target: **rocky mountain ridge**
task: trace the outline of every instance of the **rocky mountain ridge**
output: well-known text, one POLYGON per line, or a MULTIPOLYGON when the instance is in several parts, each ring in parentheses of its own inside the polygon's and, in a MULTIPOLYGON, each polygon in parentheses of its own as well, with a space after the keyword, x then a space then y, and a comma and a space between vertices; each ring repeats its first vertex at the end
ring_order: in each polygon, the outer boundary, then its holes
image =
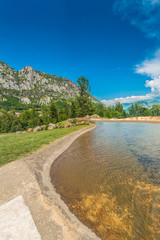
POLYGON ((31 103, 43 104, 47 104, 53 100, 58 98, 65 99, 70 99, 75 98, 79 91, 78 85, 72 81, 66 78, 48 74, 34 70, 31 66, 27 66, 18 71, 16 71, 7 64, 0 61, 0 101, 7 101, 7 97, 13 97, 18 99, 22 103, 27 104, 31 103))

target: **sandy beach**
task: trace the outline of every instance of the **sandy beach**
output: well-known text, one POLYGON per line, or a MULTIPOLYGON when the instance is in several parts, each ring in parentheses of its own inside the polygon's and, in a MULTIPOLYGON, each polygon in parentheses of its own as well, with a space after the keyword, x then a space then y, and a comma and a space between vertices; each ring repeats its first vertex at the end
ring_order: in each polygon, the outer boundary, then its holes
POLYGON ((120 119, 110 118, 112 119, 106 118, 102 118, 92 119, 93 118, 89 119, 93 122, 141 122, 146 123, 144 122, 149 123, 160 123, 160 117, 149 116, 147 117, 136 117, 128 118, 120 119))

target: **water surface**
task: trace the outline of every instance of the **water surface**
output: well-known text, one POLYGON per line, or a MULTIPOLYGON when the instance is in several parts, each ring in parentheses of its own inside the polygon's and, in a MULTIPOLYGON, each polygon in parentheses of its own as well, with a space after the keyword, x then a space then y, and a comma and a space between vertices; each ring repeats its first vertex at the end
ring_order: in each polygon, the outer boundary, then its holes
POLYGON ((70 148, 61 155, 52 166, 51 171, 51 175, 52 181, 56 188, 57 192, 61 194, 62 198, 68 205, 71 210, 77 215, 80 220, 94 231, 103 239, 116 240, 160 240, 160 125, 148 123, 96 123, 97 127, 93 130, 83 135, 73 142, 70 148))

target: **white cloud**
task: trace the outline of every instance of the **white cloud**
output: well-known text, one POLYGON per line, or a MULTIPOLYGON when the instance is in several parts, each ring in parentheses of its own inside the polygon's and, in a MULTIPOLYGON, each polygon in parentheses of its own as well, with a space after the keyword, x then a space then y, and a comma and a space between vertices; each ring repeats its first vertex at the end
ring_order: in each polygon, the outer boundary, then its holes
POLYGON ((151 88, 151 93, 154 95, 160 95, 160 49, 158 49, 154 55, 154 57, 149 60, 149 59, 146 60, 139 65, 136 66, 135 72, 137 73, 146 75, 151 77, 153 79, 151 80, 147 80, 145 86, 151 88))
POLYGON ((160 0, 116 0, 114 6, 114 11, 116 14, 120 14, 122 15, 124 19, 128 19, 131 24, 134 25, 147 35, 147 37, 155 37, 159 38, 160 36, 160 23, 159 25, 160 19, 160 13, 159 15, 160 9, 160 0))
POLYGON ((146 81, 146 85, 144 86, 149 87, 151 88, 151 91, 152 95, 156 96, 160 96, 160 77, 158 78, 156 78, 152 80, 148 80, 146 81))
POLYGON ((141 64, 136 66, 135 72, 140 74, 144 74, 149 76, 153 78, 158 78, 160 75, 160 49, 158 49, 155 54, 153 58, 149 60, 150 59, 147 59, 142 63, 141 64))
POLYGON ((153 99, 158 96, 160 96, 160 55, 160 49, 158 49, 154 55, 155 56, 151 59, 144 60, 141 64, 136 66, 135 71, 137 73, 146 75, 153 78, 150 80, 146 80, 146 82, 145 86, 151 88, 151 92, 148 94, 140 96, 131 96, 124 98, 117 98, 110 100, 102 100, 103 103, 108 106, 113 105, 117 102, 124 103, 131 103, 146 100, 153 99))
POLYGON ((110 100, 102 100, 102 104, 103 103, 107 106, 115 105, 118 101, 119 102, 123 104, 124 103, 132 103, 140 101, 147 100, 154 98, 155 97, 151 94, 147 94, 143 96, 132 96, 124 98, 120 97, 122 98, 117 98, 110 100))

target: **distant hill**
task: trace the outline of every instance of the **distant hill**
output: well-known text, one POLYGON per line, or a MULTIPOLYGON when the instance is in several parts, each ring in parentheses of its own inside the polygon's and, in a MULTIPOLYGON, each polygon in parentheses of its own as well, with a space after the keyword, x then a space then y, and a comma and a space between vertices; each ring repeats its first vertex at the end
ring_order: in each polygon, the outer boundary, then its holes
MULTIPOLYGON (((153 103, 154 104, 160 104, 160 97, 157 97, 157 98, 149 100, 141 101, 140 100, 140 104, 144 107, 149 108, 149 109, 152 108, 153 103)), ((124 103, 123 105, 124 109, 128 112, 128 110, 131 105, 137 103, 135 102, 133 103, 124 103)))
MULTIPOLYGON (((0 61, 0 108, 7 105, 13 107, 19 105, 22 109, 27 104, 31 103, 40 105, 49 103, 53 100, 68 99, 74 99, 78 93, 79 89, 78 85, 74 82, 66 78, 57 76, 34 70, 31 66, 27 66, 18 71, 16 71, 7 64, 0 61)), ((92 96, 92 98, 95 103, 100 102, 92 96)))

